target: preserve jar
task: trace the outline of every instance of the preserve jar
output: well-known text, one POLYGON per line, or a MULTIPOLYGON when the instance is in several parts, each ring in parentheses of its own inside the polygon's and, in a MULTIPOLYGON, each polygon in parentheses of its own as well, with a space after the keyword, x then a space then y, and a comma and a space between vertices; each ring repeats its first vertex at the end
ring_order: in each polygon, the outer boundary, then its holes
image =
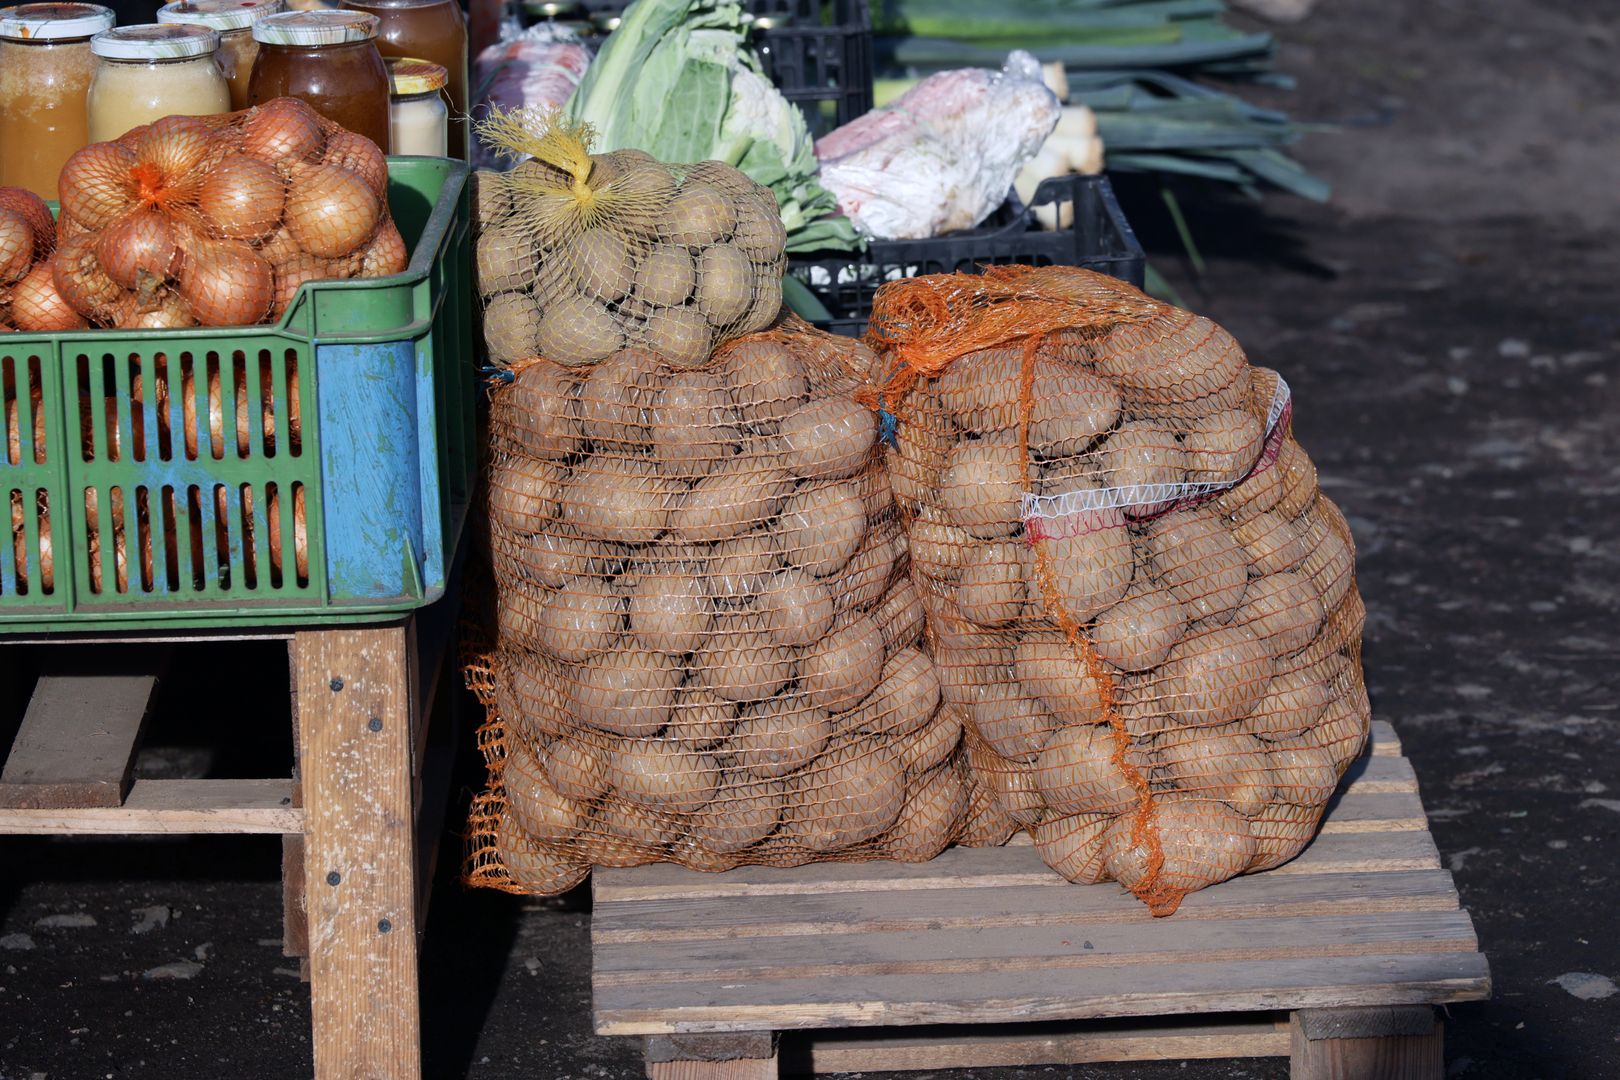
POLYGON ((375 42, 378 20, 369 14, 335 10, 285 12, 263 18, 254 24, 253 33, 260 46, 249 86, 249 104, 257 105, 281 96, 298 97, 326 118, 386 149, 389 144, 389 93, 387 72, 375 42))
POLYGON ((231 111, 230 88, 216 60, 220 35, 207 27, 181 24, 145 24, 113 28, 95 35, 90 44, 97 61, 87 97, 88 133, 90 142, 110 141, 135 127, 172 115, 212 115, 231 111))
POLYGON ((452 156, 466 158, 466 137, 468 52, 466 20, 458 0, 345 0, 345 7, 375 15, 379 18, 378 47, 384 57, 420 58, 443 66, 448 74, 448 107, 450 115, 449 149, 452 156))
POLYGON ((114 25, 115 15, 108 7, 83 3, 34 3, 0 9, 0 186, 22 187, 48 200, 56 200, 58 176, 66 159, 89 142, 85 102, 94 69, 90 38, 114 25))
POLYGON ((447 157, 448 149, 448 111, 444 101, 444 91, 448 77, 443 66, 416 58, 389 58, 387 62, 391 86, 390 114, 391 134, 390 154, 447 157))
POLYGON ((248 83, 259 46, 252 38, 251 27, 258 19, 285 10, 285 0, 178 0, 160 8, 156 15, 158 23, 181 23, 205 26, 220 33, 220 47, 217 55, 220 67, 230 86, 232 110, 246 109, 248 102, 248 83))

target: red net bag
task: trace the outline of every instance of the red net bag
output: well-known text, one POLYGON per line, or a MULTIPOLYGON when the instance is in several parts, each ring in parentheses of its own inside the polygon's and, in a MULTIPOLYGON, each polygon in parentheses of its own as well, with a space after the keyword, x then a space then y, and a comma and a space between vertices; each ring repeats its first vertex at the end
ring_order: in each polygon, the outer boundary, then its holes
POLYGON ((880 397, 897 421, 890 480, 907 529, 913 578, 933 632, 944 699, 967 713, 969 765, 1055 869, 1073 881, 1119 880, 1159 914, 1172 914, 1186 892, 1286 861, 1308 842, 1341 774, 1364 746, 1370 711, 1358 660, 1364 611, 1355 590, 1350 533, 1339 510, 1319 493, 1312 464, 1291 436, 1292 402, 1277 373, 1250 365, 1233 339, 1211 321, 1165 305, 1112 278, 1073 268, 996 267, 982 275, 941 275, 888 284, 877 295, 869 339, 889 375, 880 397))
POLYGON ((490 767, 490 787, 473 806, 466 877, 474 884, 538 894, 561 891, 582 879, 589 867, 668 861, 712 871, 747 863, 793 865, 819 859, 929 859, 965 831, 978 842, 1000 842, 1012 826, 964 776, 961 713, 942 702, 939 674, 921 644, 924 611, 905 566, 905 545, 878 443, 879 417, 854 399, 871 361, 863 346, 787 319, 768 331, 735 339, 695 369, 641 349, 624 349, 587 370, 532 360, 492 397, 487 534, 496 597, 489 642, 468 665, 472 684, 489 710, 480 738, 490 767))
MULTIPOLYGON (((56 224, 47 204, 34 193, 19 187, 0 187, 0 332, 19 330, 41 332, 76 328, 84 324, 57 296, 51 285, 52 257, 56 244, 56 224)), ((8 431, 15 431, 14 425, 8 424, 8 431)))
POLYGON ((409 253, 387 210, 387 161, 377 145, 324 119, 297 98, 279 98, 241 112, 205 117, 171 116, 134 129, 114 141, 91 144, 71 156, 60 175, 59 241, 50 282, 61 303, 92 326, 134 328, 255 325, 280 318, 305 281, 390 275, 405 270, 409 253))

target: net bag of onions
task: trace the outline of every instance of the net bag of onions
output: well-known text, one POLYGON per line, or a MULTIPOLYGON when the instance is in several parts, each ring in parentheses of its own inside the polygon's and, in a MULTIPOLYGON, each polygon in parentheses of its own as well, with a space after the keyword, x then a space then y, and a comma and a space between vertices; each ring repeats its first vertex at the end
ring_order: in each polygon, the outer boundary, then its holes
MULTIPOLYGON (((49 331, 84 325, 72 311, 62 305, 51 287, 51 257, 56 245, 56 222, 47 204, 33 192, 17 187, 0 187, 0 330, 49 331)), ((15 433, 15 425, 8 424, 7 431, 15 433)))
POLYGON ((878 291, 869 338, 887 375, 881 403, 897 419, 890 480, 908 535, 912 578, 927 615, 945 702, 966 712, 969 767, 1032 838, 1047 863, 1074 882, 1117 880, 1160 914, 1172 914, 1187 892, 1286 862, 1307 844, 1342 773, 1365 745, 1370 711, 1358 660, 1364 611, 1354 586, 1352 545, 1343 515, 1318 490, 1313 466, 1291 434, 1292 401, 1277 373, 1250 365, 1232 337, 1208 320, 1158 302, 1114 279, 1075 268, 995 267, 980 275, 941 275, 891 283, 878 291))
POLYGON ((540 355, 563 367, 598 363, 629 346, 650 349, 678 369, 702 366, 718 342, 771 325, 781 305, 786 235, 774 195, 736 169, 717 161, 669 166, 636 149, 590 155, 591 128, 562 120, 558 113, 496 112, 478 124, 485 143, 502 154, 529 157, 509 172, 478 174, 476 282, 483 305, 483 337, 491 363, 502 366, 540 355))
POLYGON ((470 665, 471 682, 489 709, 481 737, 491 776, 471 815, 468 881, 511 891, 554 894, 579 882, 591 868, 668 861, 712 871, 744 864, 794 865, 817 859, 928 859, 961 835, 1000 843, 1012 828, 985 792, 976 800, 963 775, 961 713, 942 704, 938 673, 920 644, 924 614, 905 568, 904 541, 881 455, 877 414, 854 399, 870 360, 858 342, 821 333, 789 317, 769 331, 732 340, 697 368, 633 347, 583 369, 539 359, 519 366, 491 404, 487 536, 496 600, 488 647, 470 665))
POLYGON ((240 112, 206 117, 171 116, 134 129, 114 141, 86 145, 66 162, 59 180, 61 218, 52 278, 55 293, 80 318, 97 327, 146 328, 255 325, 280 318, 305 281, 383 276, 405 270, 407 249, 387 210, 387 161, 377 145, 324 119, 297 98, 279 98, 240 112))

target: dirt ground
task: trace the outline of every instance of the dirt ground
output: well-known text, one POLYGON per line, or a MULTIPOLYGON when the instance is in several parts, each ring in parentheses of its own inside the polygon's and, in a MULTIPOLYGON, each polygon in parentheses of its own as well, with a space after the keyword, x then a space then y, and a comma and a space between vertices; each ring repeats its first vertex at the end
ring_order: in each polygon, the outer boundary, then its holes
MULTIPOLYGON (((1137 221, 1187 302, 1231 328, 1256 361, 1282 370, 1296 392, 1298 434, 1354 528, 1368 616, 1366 668, 1376 713, 1398 726, 1418 773, 1437 840, 1490 958, 1497 993, 1490 1002, 1453 1008, 1447 1020, 1447 1076, 1478 1080, 1599 1080, 1620 1076, 1620 862, 1620 715, 1620 545, 1615 541, 1620 482, 1620 307, 1615 300, 1620 109, 1612 60, 1620 17, 1582 0, 1330 0, 1308 23, 1283 30, 1280 63, 1301 85, 1275 98, 1301 118, 1336 125, 1299 147, 1300 157, 1336 184, 1333 203, 1198 201, 1189 212, 1210 266, 1194 280, 1141 196, 1137 221)), ((289 1077, 309 1075, 308 994, 279 948, 278 842, 238 839, 74 843, 6 839, 0 857, 0 1079, 289 1077)), ((640 1076, 637 1046, 589 1033, 588 913, 582 895, 539 901, 463 891, 441 872, 424 947, 424 1034, 429 1078, 615 1080, 640 1076)), ((142 769, 246 775, 287 756, 286 735, 242 693, 240 675, 206 653, 171 705, 189 718, 164 731, 142 769), (235 750, 208 761, 189 748, 226 725, 235 750)), ((1284 1078, 1287 1064, 1273 1061, 979 1071, 971 1080, 1284 1078)), ((970 1080, 968 1073, 906 1073, 907 1077, 970 1080)), ((278 659, 266 652, 258 673, 273 681, 278 659)))

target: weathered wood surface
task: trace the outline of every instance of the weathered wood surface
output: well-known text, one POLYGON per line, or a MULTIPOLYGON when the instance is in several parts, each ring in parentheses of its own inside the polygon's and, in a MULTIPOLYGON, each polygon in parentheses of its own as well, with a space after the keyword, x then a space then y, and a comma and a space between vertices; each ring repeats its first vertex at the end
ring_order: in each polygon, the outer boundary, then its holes
POLYGON ((1294 1013, 1290 1023, 1290 1080, 1440 1080, 1444 1076, 1443 1027, 1429 1008, 1398 1007, 1389 1009, 1334 1009, 1294 1013))
POLYGON ((136 779, 121 806, 59 809, 0 809, 0 834, 105 834, 299 833, 303 829, 304 812, 292 804, 289 779, 192 779, 174 780, 136 779))

